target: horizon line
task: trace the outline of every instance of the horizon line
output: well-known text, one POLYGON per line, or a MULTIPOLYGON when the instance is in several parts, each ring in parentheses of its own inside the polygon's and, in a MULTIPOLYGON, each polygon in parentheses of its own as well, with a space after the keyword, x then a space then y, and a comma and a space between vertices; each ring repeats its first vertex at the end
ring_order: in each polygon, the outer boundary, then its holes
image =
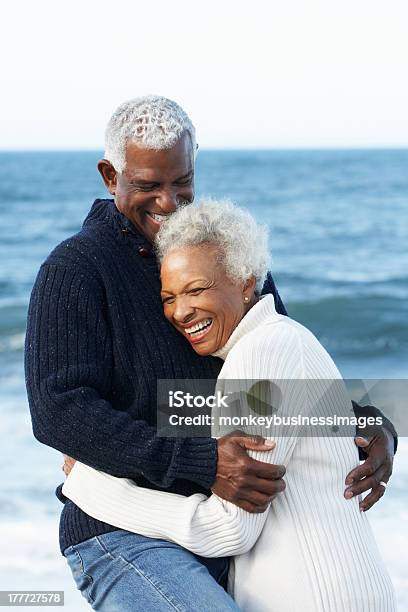
MULTIPOLYGON (((239 147, 203 147, 198 149, 198 153, 203 152, 237 152, 250 151, 257 152, 259 151, 272 152, 321 151, 403 151, 408 150, 408 144, 399 146, 381 145, 350 145, 328 146, 302 146, 296 147, 292 146, 270 147, 259 146, 239 147)), ((56 148, 42 148, 29 147, 25 148, 0 148, 0 153, 62 153, 71 152, 75 153, 88 152, 103 152, 103 148, 87 147, 78 148, 70 147, 64 148, 60 147, 56 148)))

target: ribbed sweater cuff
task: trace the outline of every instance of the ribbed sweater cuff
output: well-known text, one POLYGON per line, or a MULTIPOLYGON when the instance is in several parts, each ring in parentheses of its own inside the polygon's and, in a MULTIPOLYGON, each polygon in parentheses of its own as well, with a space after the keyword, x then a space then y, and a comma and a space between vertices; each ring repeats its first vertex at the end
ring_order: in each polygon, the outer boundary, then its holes
MULTIPOLYGON (((371 405, 361 406, 354 401, 352 401, 353 408, 354 412, 357 417, 381 417, 383 421, 383 427, 387 429, 391 434, 394 440, 394 455, 396 454, 398 446, 398 435, 396 430, 394 426, 390 420, 376 407, 371 405)), ((359 448, 359 457, 361 461, 367 460, 368 454, 362 448, 359 448)), ((359 432, 358 427, 356 434, 358 435, 359 432)))
POLYGON ((197 483, 205 488, 209 489, 215 480, 217 467, 217 443, 215 439, 211 438, 189 438, 184 441, 183 445, 180 445, 179 451, 174 459, 169 471, 170 478, 185 479, 197 483))

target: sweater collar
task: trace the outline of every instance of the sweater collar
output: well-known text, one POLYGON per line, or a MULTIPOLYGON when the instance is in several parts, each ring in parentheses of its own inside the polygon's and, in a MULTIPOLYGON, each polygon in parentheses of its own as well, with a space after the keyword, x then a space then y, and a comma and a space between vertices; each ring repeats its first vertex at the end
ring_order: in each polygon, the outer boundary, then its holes
POLYGON ((146 252, 150 255, 155 255, 151 244, 137 229, 131 221, 118 210, 113 199, 96 199, 93 204, 90 211, 84 221, 83 227, 101 223, 105 223, 115 230, 116 235, 121 242, 131 237, 133 246, 146 252))
POLYGON ((230 351, 240 339, 253 330, 264 323, 267 319, 276 318, 281 318, 281 316, 276 312, 274 298, 272 294, 261 295, 259 300, 247 313, 241 320, 237 326, 233 331, 225 345, 214 353, 213 356, 218 357, 224 361, 230 351))

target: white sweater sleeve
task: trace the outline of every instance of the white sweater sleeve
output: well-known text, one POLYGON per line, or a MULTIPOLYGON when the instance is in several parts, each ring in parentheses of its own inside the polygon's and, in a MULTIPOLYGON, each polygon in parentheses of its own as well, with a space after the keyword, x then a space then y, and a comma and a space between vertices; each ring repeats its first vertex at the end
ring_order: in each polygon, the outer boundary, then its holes
MULTIPOLYGON (((208 498, 202 494, 196 494, 189 497, 140 487, 131 480, 118 478, 101 472, 77 462, 63 486, 63 493, 84 511, 95 518, 120 528, 149 537, 173 541, 200 556, 217 557, 241 554, 249 550, 254 544, 262 531, 268 512, 260 514, 251 514, 213 494, 208 498)), ((299 391, 299 385, 291 384, 291 379, 296 381, 304 377, 304 355, 303 346, 305 339, 299 330, 285 322, 268 326, 267 334, 263 334, 260 340, 249 334, 230 353, 224 365, 219 382, 226 385, 228 379, 268 380, 270 384, 275 380, 284 381, 283 400, 284 410, 295 413, 305 409, 306 400, 299 391)), ((287 464, 296 442, 296 431, 291 435, 280 436, 277 430, 266 431, 261 428, 250 432, 276 438, 277 447, 269 452, 250 452, 251 456, 261 461, 287 464)), ((319 376, 333 377, 331 368, 322 371, 320 366, 319 376)))
POLYGON ((204 494, 195 494, 188 497, 171 493, 143 488, 136 485, 132 480, 118 478, 99 471, 77 462, 68 477, 63 487, 63 493, 90 516, 125 530, 149 537, 172 541, 201 556, 210 557, 219 557, 240 554, 250 549, 260 533, 265 519, 265 514, 248 515, 247 520, 243 520, 244 511, 212 494, 208 499, 204 494))

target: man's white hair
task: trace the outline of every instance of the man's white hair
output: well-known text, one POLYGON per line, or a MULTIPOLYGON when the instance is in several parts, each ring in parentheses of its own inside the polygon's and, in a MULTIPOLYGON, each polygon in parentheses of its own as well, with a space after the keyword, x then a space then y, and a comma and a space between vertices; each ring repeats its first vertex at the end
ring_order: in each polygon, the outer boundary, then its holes
POLYGON ((249 212, 227 201, 219 201, 208 199, 192 204, 181 207, 162 224, 155 241, 155 246, 160 263, 169 252, 176 249, 204 245, 214 245, 219 247, 221 257, 220 262, 224 265, 227 276, 234 282, 244 282, 254 275, 256 279, 258 292, 262 290, 263 283, 270 264, 270 257, 268 247, 268 230, 266 226, 258 224, 249 212))
POLYGON ((161 150, 173 147, 185 131, 189 133, 191 139, 193 154, 196 150, 196 144, 195 129, 190 119, 183 109, 175 102, 162 96, 151 95, 132 99, 121 104, 114 113, 108 123, 105 135, 105 159, 109 160, 117 172, 123 173, 125 166, 125 158, 126 146, 129 141, 139 144, 148 149, 161 150))

